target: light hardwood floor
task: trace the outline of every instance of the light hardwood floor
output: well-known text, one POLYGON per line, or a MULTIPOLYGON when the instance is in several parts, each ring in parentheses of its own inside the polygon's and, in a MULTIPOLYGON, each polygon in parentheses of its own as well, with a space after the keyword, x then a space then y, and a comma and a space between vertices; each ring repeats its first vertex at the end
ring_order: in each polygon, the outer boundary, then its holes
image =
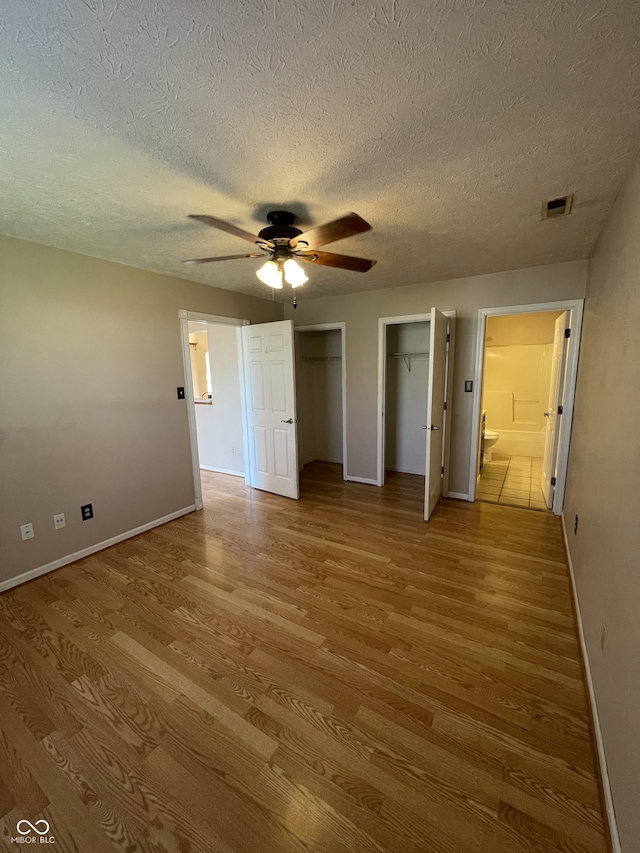
POLYGON ((16 821, 47 819, 57 852, 156 851, 160 853, 536 853, 602 853, 606 850, 583 681, 559 522, 553 515, 497 505, 442 501, 428 526, 422 520, 422 478, 393 474, 384 489, 341 481, 338 466, 315 463, 303 476, 299 503, 245 488, 242 479, 204 473, 205 508, 0 596, 0 846, 15 851, 16 821))

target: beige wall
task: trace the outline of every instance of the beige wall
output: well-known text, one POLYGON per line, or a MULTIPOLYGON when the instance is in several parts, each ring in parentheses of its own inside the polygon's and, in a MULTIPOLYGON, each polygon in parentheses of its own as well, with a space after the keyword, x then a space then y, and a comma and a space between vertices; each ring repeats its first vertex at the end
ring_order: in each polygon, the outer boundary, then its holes
POLYGON ((548 410, 551 378, 551 364, 554 344, 539 345, 489 347, 485 348, 485 363, 483 389, 483 409, 487 410, 486 425, 489 429, 501 430, 530 431, 544 433, 546 426, 544 412, 548 410))
POLYGON ((178 316, 179 308, 243 318, 258 322, 282 318, 282 308, 279 304, 9 238, 0 238, 0 508, 0 582, 186 507, 194 502, 186 402, 177 400, 176 387, 185 384, 178 316), (22 543, 19 526, 32 521, 36 538, 22 543), (80 517, 80 505, 92 502, 95 518, 84 523, 80 517), (67 528, 55 532, 52 515, 65 512, 67 528))
POLYGON ((505 346, 518 345, 525 346, 550 343, 554 342, 555 324, 559 312, 555 311, 522 314, 493 316, 487 318, 485 341, 487 346, 505 346))
MULTIPOLYGON (((464 392, 464 380, 474 377, 478 308, 517 305, 584 297, 587 261, 577 261, 420 285, 308 300, 300 293, 298 308, 294 311, 290 305, 285 305, 285 316, 293 319, 296 325, 342 321, 346 323, 348 475, 376 480, 377 321, 379 317, 428 312, 433 305, 441 310, 457 310, 454 392, 452 403, 452 432, 449 487, 452 492, 467 494, 468 490, 472 406, 473 394, 464 392)), ((313 289, 313 277, 304 288, 313 289)))
POLYGON ((639 493, 640 483, 640 181, 640 160, 618 199, 590 263, 564 514, 591 670, 593 678, 617 820, 624 853, 634 853, 639 849, 640 829, 640 556, 639 493), (577 534, 573 532, 575 515, 580 516, 577 534))

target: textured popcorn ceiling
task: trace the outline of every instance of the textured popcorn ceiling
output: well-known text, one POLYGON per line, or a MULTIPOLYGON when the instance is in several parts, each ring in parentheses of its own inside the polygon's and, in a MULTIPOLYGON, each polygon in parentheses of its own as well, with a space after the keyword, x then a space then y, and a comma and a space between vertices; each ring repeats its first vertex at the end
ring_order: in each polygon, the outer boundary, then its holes
POLYGON ((316 224, 354 210, 373 224, 374 232, 327 246, 330 250, 379 259, 367 275, 312 266, 301 297, 372 289, 587 257, 640 143, 639 0, 161 0, 11 0, 0 7, 0 232, 256 295, 271 294, 253 275, 259 261, 242 260, 195 268, 180 265, 183 258, 252 251, 250 244, 187 219, 187 213, 212 214, 255 232, 265 225, 264 213, 275 206, 293 209, 305 224, 316 224), (541 200, 575 191, 574 213, 563 220, 540 221, 541 200))

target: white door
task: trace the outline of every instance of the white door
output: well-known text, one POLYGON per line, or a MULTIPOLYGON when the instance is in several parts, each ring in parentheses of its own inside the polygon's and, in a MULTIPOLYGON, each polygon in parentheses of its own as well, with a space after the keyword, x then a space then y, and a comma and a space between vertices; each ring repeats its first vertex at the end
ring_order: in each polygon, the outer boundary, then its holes
POLYGON ((295 499, 299 498, 297 453, 297 438, 292 321, 277 322, 244 326, 242 330, 242 341, 250 482, 253 487, 295 499))
POLYGON ((428 520, 442 494, 443 485, 442 470, 444 431, 444 411, 447 346, 447 319, 437 308, 432 308, 430 329, 429 372, 428 399, 426 434, 426 457, 424 519, 428 520))
POLYGON ((562 417, 559 413, 559 407, 563 404, 566 366, 566 356, 569 339, 565 337, 565 329, 569 328, 570 312, 565 310, 557 319, 555 325, 554 343, 552 355, 551 378, 548 409, 545 414, 546 418, 545 443, 543 460, 542 489, 548 508, 552 509, 555 492, 555 485, 551 482, 556 476, 558 449, 562 417))

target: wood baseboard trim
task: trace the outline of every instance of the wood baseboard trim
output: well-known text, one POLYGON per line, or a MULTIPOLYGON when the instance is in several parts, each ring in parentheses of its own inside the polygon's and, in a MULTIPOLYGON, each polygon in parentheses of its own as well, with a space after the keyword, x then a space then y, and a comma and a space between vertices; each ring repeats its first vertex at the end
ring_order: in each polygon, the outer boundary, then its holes
POLYGON ((443 493, 443 497, 461 500, 469 501, 469 495, 467 494, 452 492, 451 491, 444 494, 443 493))
POLYGON ((347 475, 346 480, 352 482, 367 484, 372 485, 377 485, 377 480, 373 479, 356 477, 347 475))
POLYGON ((605 813, 611 853, 622 853, 607 765, 595 694, 584 633, 571 555, 569 547, 564 512, 561 519, 564 542, 571 583, 573 604, 582 656, 583 667, 588 691, 590 709, 598 763, 601 792, 605 813))
POLYGON ((0 582, 0 593, 29 581, 102 550, 187 514, 196 510, 196 504, 189 506, 108 539, 101 542, 60 558, 42 566, 34 568, 12 578, 0 582))
POLYGON ((245 475, 243 471, 235 470, 228 469, 219 467, 209 466, 201 464, 199 467, 203 470, 213 472, 231 475, 233 476, 244 477, 245 475))

